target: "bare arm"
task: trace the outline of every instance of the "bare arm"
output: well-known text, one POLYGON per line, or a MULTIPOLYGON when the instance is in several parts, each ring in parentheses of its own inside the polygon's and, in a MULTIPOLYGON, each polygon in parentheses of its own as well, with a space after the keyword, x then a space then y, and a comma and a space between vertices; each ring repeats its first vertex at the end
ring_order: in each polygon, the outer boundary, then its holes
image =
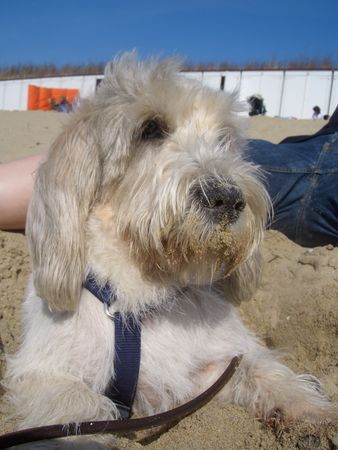
POLYGON ((28 207, 32 194, 36 172, 37 168, 43 160, 46 155, 40 154, 7 163, 0 164, 0 229, 7 230, 21 230, 25 228, 26 216, 28 207))

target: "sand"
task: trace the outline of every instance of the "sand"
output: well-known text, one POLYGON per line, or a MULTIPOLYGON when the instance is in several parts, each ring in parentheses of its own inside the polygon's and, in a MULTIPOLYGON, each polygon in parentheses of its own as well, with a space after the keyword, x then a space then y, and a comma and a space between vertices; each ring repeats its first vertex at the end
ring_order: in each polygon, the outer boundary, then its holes
MULTIPOLYGON (((321 379, 329 396, 337 400, 337 347, 338 249, 330 246, 311 249, 306 249, 297 245, 278 232, 269 231, 263 244, 264 268, 261 286, 252 299, 238 308, 245 323, 271 348, 280 350, 284 361, 298 373, 310 372, 321 379)), ((143 448, 160 450, 167 449, 241 449, 245 450, 266 449, 334 449, 333 441, 337 439, 337 430, 332 426, 317 429, 303 425, 288 427, 269 427, 241 408, 222 404, 213 399, 208 405, 165 432, 147 439, 137 436, 131 439, 118 439, 117 448, 139 449, 143 448)), ((25 236, 0 231, 0 376, 5 366, 5 353, 15 352, 20 340, 20 304, 30 270, 30 265, 25 236)), ((46 150, 51 141, 58 133, 66 117, 60 113, 30 112, 0 112, 0 161, 4 162, 46 150)), ((286 120, 257 117, 249 120, 249 135, 256 138, 264 138, 276 142, 286 136, 313 133, 324 124, 320 121, 286 120)), ((16 422, 9 418, 9 410, 1 403, 0 420, 0 431, 12 431, 16 422)))
POLYGON ((248 135, 250 138, 267 140, 274 143, 278 143, 286 137, 300 135, 311 135, 315 133, 328 122, 321 120, 313 120, 281 119, 267 117, 257 116, 249 119, 248 135))
MULTIPOLYGON (((43 152, 47 150, 50 144, 62 128, 62 124, 66 122, 67 118, 66 114, 55 112, 34 111, 26 112, 14 112, 0 111, 0 162, 5 162, 43 152)), ((287 136, 303 134, 311 134, 319 130, 326 122, 319 120, 277 119, 266 117, 255 117, 248 120, 248 133, 250 137, 260 139, 265 139, 275 143, 287 136)))

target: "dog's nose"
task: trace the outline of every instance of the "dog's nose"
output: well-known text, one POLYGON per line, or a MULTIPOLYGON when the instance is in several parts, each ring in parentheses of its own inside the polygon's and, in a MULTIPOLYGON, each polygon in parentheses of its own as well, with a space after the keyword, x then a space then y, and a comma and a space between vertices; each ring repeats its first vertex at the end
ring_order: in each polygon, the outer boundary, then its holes
POLYGON ((239 187, 232 181, 211 178, 211 179, 200 182, 196 192, 197 198, 201 206, 211 219, 218 222, 224 220, 229 224, 235 223, 246 205, 243 194, 239 187))

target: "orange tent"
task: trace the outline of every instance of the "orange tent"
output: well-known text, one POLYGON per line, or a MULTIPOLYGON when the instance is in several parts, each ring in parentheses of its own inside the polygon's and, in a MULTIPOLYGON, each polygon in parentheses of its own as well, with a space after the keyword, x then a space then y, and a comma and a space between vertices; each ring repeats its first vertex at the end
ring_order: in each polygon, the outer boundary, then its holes
POLYGON ((51 110, 50 101, 52 98, 55 103, 59 103, 61 98, 65 96, 69 103, 72 103, 80 91, 77 89, 73 89, 51 88, 41 87, 33 85, 28 85, 28 95, 27 110, 51 110))

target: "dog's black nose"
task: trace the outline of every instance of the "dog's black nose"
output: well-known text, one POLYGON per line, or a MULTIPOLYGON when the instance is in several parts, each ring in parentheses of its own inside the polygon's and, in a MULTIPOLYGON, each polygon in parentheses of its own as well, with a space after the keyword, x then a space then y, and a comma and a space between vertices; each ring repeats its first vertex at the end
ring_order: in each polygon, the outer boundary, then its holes
POLYGON ((222 180, 214 178, 203 180, 197 185, 195 192, 195 197, 204 211, 213 221, 219 222, 224 220, 229 224, 235 223, 246 205, 243 194, 239 187, 231 180, 226 179, 222 180))

